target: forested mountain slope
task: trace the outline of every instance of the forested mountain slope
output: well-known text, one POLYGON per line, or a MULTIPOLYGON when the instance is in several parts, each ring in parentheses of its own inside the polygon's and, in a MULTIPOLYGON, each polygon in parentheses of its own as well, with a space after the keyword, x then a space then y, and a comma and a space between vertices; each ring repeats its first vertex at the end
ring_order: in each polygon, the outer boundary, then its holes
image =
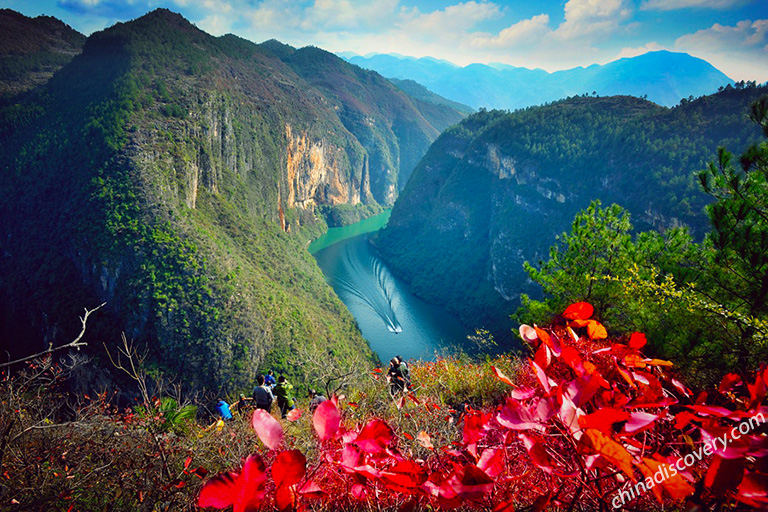
POLYGON ((510 113, 483 110, 443 133, 418 166, 394 208, 388 226, 377 241, 378 248, 396 272, 410 282, 416 292, 427 300, 446 305, 460 315, 466 325, 490 327, 500 332, 522 292, 538 296, 538 288, 529 281, 522 264, 542 260, 558 234, 568 230, 575 214, 597 198, 606 204, 617 203, 630 211, 636 229, 641 230, 687 225, 699 239, 709 224, 703 209, 709 199, 700 190, 694 174, 715 158, 718 145, 740 152, 749 142, 759 139, 760 130, 748 117, 750 103, 768 91, 768 87, 752 87, 726 88, 723 92, 683 103, 671 110, 634 97, 578 97, 510 113))
POLYGON ((51 17, 41 16, 30 18, 9 9, 0 9, 0 32, 2 39, 0 46, 0 100, 7 98, 47 82, 54 72, 70 61, 81 50, 86 38, 81 34, 59 20, 51 17))
POLYGON ((270 366, 300 379, 296 354, 307 351, 334 364, 372 356, 351 317, 327 285, 303 243, 324 227, 316 207, 389 204, 396 198, 398 174, 423 153, 438 133, 406 95, 375 73, 361 70, 319 49, 286 50, 283 61, 273 51, 234 36, 212 37, 170 11, 160 10, 90 35, 81 52, 43 87, 0 110, 0 270, 0 307, 3 347, 14 356, 68 340, 83 309, 106 301, 107 307, 92 318, 89 333, 93 340, 115 343, 122 333, 149 347, 159 369, 191 383, 250 385, 256 372, 270 366), (348 120, 359 112, 372 128, 356 132, 348 120), (377 103, 398 106, 397 117, 387 117, 377 103), (315 71, 313 83, 301 77, 315 71))

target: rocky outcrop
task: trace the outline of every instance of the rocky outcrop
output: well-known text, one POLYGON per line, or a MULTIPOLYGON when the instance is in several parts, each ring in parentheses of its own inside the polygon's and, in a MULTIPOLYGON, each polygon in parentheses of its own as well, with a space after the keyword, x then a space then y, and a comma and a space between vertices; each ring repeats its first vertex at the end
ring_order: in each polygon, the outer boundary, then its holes
POLYGON ((287 191, 286 203, 289 208, 307 208, 317 205, 357 204, 370 195, 369 183, 364 163, 357 168, 344 168, 348 161, 343 155, 344 150, 323 140, 311 139, 306 131, 295 134, 290 124, 285 124, 286 150, 286 174, 285 178, 287 191))

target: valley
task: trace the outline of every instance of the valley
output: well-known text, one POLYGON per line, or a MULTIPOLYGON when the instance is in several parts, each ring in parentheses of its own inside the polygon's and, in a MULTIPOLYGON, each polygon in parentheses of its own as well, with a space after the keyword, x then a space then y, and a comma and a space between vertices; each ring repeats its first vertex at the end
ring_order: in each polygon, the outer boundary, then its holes
POLYGON ((381 361, 385 362, 398 355, 408 360, 431 360, 440 355, 451 355, 461 352, 473 354, 478 348, 469 344, 467 338, 473 331, 461 324, 457 317, 438 306, 426 302, 413 294, 402 280, 393 275, 371 244, 369 235, 374 235, 385 226, 391 212, 387 212, 352 225, 339 228, 332 228, 309 246, 309 250, 316 259, 328 282, 353 316, 361 332, 381 361))

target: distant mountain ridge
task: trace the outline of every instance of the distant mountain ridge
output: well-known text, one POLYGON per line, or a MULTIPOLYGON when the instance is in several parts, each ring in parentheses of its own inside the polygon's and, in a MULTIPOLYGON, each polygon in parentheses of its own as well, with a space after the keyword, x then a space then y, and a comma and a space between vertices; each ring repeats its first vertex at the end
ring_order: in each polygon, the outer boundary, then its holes
POLYGON ((546 103, 572 96, 595 93, 600 96, 625 95, 644 97, 662 106, 673 106, 683 98, 714 93, 721 87, 734 81, 705 61, 687 54, 664 51, 656 51, 629 58, 624 58, 602 65, 594 65, 549 73, 540 69, 531 69, 501 64, 472 64, 462 67, 430 57, 416 58, 382 54, 365 57, 344 55, 349 62, 374 70, 389 78, 414 80, 439 95, 475 108, 496 108, 512 110, 546 103))

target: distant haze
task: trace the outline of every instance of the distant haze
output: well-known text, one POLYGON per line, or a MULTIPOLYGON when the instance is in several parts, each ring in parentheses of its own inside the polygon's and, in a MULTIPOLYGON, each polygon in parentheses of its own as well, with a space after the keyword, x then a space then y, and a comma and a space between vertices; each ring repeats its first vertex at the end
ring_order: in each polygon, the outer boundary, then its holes
POLYGON ((540 69, 530 69, 500 64, 473 64, 463 67, 433 58, 417 58, 394 55, 352 56, 342 53, 350 62, 392 78, 414 80, 432 91, 449 99, 476 108, 516 109, 541 104, 576 95, 631 95, 646 98, 661 105, 670 106, 679 103, 682 98, 695 97, 716 92, 719 87, 732 83, 730 78, 705 61, 683 53, 657 51, 630 58, 625 58, 606 64, 549 73, 540 69))
POLYGON ((298 47, 314 45, 333 52, 352 51, 363 56, 371 52, 435 57, 462 64, 499 62, 512 65, 555 71, 610 62, 619 58, 636 56, 649 51, 664 50, 687 53, 706 60, 735 80, 768 81, 768 4, 763 0, 542 0, 532 2, 505 0, 226 0, 5 0, 2 5, 32 16, 43 14, 55 16, 86 35, 114 24, 136 18, 155 8, 164 7, 181 14, 202 29, 214 35, 234 34, 255 42, 273 38, 298 47))

